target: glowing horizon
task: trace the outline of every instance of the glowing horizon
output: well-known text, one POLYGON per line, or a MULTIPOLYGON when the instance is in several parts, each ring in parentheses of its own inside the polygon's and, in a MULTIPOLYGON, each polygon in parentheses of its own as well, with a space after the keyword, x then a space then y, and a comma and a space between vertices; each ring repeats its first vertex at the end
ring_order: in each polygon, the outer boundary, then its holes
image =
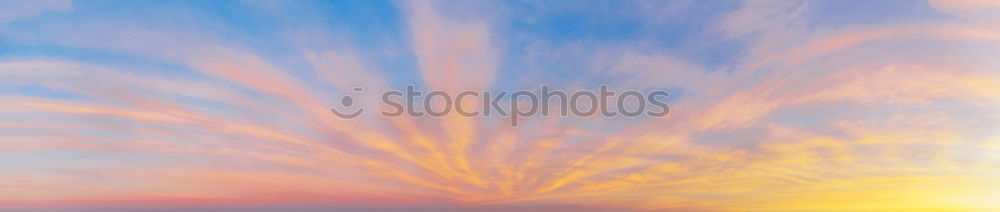
MULTIPOLYGON (((114 209, 203 210, 520 210, 845 211, 949 210, 1000 211, 1000 48, 1000 2, 988 0, 798 1, 585 1, 581 2, 481 1, 42 1, 0 1, 0 209, 48 210, 114 209), (595 91, 604 86, 616 91, 668 91, 669 115, 629 117, 527 116, 512 127, 510 117, 445 115, 433 117, 379 116, 381 91, 401 90, 410 85, 453 95, 466 91, 539 91, 540 84, 565 91, 595 91), (364 104, 366 112, 356 118, 335 117, 330 108, 364 104)), ((472 98, 455 101, 471 107, 489 106, 472 98)))

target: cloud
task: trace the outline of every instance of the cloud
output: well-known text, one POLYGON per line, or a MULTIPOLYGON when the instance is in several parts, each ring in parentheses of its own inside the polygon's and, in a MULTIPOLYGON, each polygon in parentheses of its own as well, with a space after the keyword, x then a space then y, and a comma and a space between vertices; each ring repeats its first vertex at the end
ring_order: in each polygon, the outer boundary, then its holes
POLYGON ((419 61, 420 67, 425 83, 434 88, 452 91, 466 89, 483 88, 491 83, 496 72, 498 55, 492 47, 489 27, 484 23, 477 21, 457 21, 448 19, 435 12, 434 5, 427 1, 416 1, 406 5, 410 10, 410 30, 413 41, 413 48, 419 61))
MULTIPOLYGON (((458 208, 462 209, 527 208, 555 209, 584 208, 714 211, 726 210, 991 209, 997 186, 997 132, 1000 84, 997 35, 988 1, 931 1, 932 7, 955 17, 933 21, 862 23, 819 27, 809 25, 811 2, 755 2, 707 7, 724 9, 708 11, 697 4, 642 5, 642 10, 717 15, 693 21, 678 15, 633 16, 617 7, 614 20, 650 28, 663 23, 700 25, 693 31, 657 29, 647 33, 603 32, 598 36, 558 26, 589 21, 587 10, 544 8, 558 23, 531 28, 549 17, 509 18, 516 6, 500 4, 487 14, 460 13, 467 6, 417 1, 390 5, 388 10, 372 9, 381 22, 365 32, 351 32, 377 20, 348 15, 331 18, 305 10, 283 15, 283 5, 270 5, 262 15, 235 3, 206 8, 191 2, 168 6, 173 10, 135 20, 68 10, 81 18, 44 20, 32 25, 3 26, 6 42, 0 63, 0 160, 18 162, 2 164, 0 178, 14 180, 0 185, 0 204, 31 207, 67 206, 209 206, 243 204, 278 207, 304 204, 458 208), (409 71, 420 77, 418 87, 450 91, 518 89, 524 84, 549 82, 564 89, 583 89, 603 83, 620 90, 670 89, 671 114, 664 118, 586 118, 530 117, 518 129, 496 124, 505 121, 490 117, 365 117, 349 120, 333 118, 327 110, 356 86, 367 88, 360 101, 377 105, 380 91, 405 86, 409 71), (664 40, 707 35, 736 54, 704 62, 672 44, 698 39, 664 40), (380 47, 370 47, 366 35, 399 32, 409 34, 380 47), (160 23, 157 18, 176 15, 199 21, 160 23), (285 16, 330 18, 331 22, 280 19, 285 16), (582 33, 570 43, 545 39, 567 39, 559 33, 582 33), (543 70, 538 67, 563 68, 547 74, 516 74, 543 70), (211 14, 245 14, 237 21, 211 14)), ((347 5, 311 5, 307 8, 351 8, 347 5)), ((7 22, 25 20, 31 15, 19 15, 7 22)))

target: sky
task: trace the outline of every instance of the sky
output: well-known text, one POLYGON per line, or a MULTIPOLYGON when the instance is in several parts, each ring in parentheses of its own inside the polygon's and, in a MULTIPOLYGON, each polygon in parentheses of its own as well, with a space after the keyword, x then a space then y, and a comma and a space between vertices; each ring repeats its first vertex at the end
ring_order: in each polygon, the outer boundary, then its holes
POLYGON ((0 0, 0 210, 94 210, 313 211, 340 210, 457 211, 561 210, 790 211, 925 210, 1000 211, 1000 43, 1000 2, 992 0, 636 1, 132 1, 0 0), (662 117, 525 117, 516 128, 497 116, 379 117, 379 92, 408 87, 449 92, 537 90, 541 84, 568 91, 595 90, 602 85, 618 91, 668 91, 669 115, 662 117), (370 111, 355 119, 338 118, 329 112, 348 96, 370 111))

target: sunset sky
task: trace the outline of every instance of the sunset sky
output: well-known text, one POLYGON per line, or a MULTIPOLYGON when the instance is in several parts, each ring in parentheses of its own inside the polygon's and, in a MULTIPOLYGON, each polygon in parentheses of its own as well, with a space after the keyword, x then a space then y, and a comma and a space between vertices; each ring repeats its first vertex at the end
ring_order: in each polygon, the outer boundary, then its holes
POLYGON ((558 210, 802 211, 915 210, 1000 211, 1000 0, 632 1, 602 0, 558 1, 122 1, 0 0, 0 209, 93 210, 385 210, 465 211, 558 210), (669 91, 670 114, 664 117, 527 117, 515 128, 503 117, 449 115, 442 117, 379 117, 380 91, 414 87, 447 92, 537 90, 542 84, 565 91, 594 90, 603 85, 618 91, 669 91), (348 95, 369 111, 356 119, 337 118, 330 113, 348 95))

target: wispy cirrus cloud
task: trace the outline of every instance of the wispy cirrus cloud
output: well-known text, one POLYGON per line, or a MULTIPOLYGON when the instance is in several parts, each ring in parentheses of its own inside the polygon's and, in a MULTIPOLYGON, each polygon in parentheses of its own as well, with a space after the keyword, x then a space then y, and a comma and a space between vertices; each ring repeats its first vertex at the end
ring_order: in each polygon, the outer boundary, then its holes
MULTIPOLYGON (((667 4, 628 2, 538 6, 530 3, 456 3, 418 1, 261 4, 232 2, 118 3, 73 2, 57 13, 8 6, 12 18, 0 19, 0 160, 0 203, 13 207, 195 207, 214 208, 237 205, 282 208, 310 205, 323 207, 473 209, 547 209, 724 210, 886 210, 923 209, 994 210, 998 172, 1000 87, 998 30, 990 1, 808 2, 676 2, 667 4), (345 95, 359 95, 359 102, 379 110, 379 92, 409 85, 445 91, 535 89, 542 83, 565 89, 594 89, 601 83, 617 90, 670 90, 671 115, 663 118, 527 117, 519 128, 508 127, 497 117, 380 117, 372 113, 357 119, 338 119, 328 112, 345 95), (820 21, 829 10, 842 10, 849 18, 820 21), (884 12, 867 12, 847 4, 858 3, 884 12), (351 93, 356 86, 367 89, 361 94, 351 93)), ((462 105, 482 106, 474 100, 462 105)))

